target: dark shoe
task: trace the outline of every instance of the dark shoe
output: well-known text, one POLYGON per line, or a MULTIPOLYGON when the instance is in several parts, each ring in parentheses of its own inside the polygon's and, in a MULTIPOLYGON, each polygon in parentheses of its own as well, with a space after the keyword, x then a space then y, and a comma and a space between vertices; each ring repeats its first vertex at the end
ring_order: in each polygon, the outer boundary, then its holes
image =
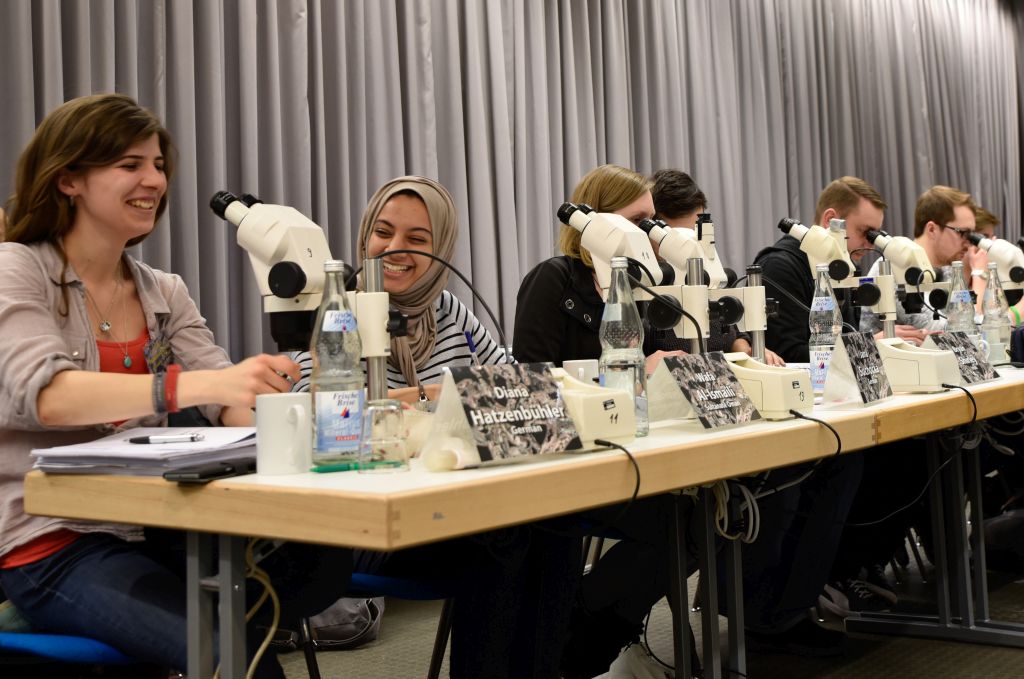
POLYGON ((895 606, 898 602, 898 597, 894 587, 885 572, 885 566, 878 564, 866 568, 866 573, 863 579, 866 585, 873 593, 889 602, 889 606, 895 606))
MULTIPOLYGON (((826 584, 823 592, 818 598, 818 606, 821 611, 827 611, 840 618, 844 618, 856 612, 877 612, 889 610, 892 604, 890 600, 878 594, 881 588, 875 587, 860 579, 847 578, 836 582, 826 584)), ((895 594, 890 592, 891 597, 895 598, 895 594)))
POLYGON ((596 613, 588 612, 578 603, 573 612, 569 639, 562 652, 561 667, 562 676, 566 679, 588 679, 606 673, 623 648, 632 643, 638 642, 643 630, 643 623, 632 624, 607 609, 596 613))
POLYGON ((807 618, 780 634, 771 634, 746 630, 746 650, 757 653, 777 653, 797 655, 809 657, 825 657, 841 655, 844 651, 846 634, 821 627, 807 618))

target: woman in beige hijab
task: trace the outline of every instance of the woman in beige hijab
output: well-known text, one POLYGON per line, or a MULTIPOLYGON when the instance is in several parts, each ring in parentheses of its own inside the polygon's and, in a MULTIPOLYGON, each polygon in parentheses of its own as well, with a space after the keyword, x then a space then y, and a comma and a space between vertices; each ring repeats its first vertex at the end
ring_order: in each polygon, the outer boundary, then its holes
MULTIPOLYGON (((388 384, 391 397, 407 401, 435 398, 439 390, 443 367, 505 363, 504 353, 489 333, 463 303, 445 288, 448 278, 448 268, 428 257, 393 251, 418 250, 450 261, 458 232, 457 210, 448 191, 436 181, 419 176, 404 176, 387 182, 370 198, 361 221, 357 244, 359 260, 378 256, 382 258, 384 287, 391 305, 409 317, 407 336, 392 339, 388 370, 388 384)), ((308 352, 296 356, 304 377, 295 388, 305 390, 311 363, 308 352)))

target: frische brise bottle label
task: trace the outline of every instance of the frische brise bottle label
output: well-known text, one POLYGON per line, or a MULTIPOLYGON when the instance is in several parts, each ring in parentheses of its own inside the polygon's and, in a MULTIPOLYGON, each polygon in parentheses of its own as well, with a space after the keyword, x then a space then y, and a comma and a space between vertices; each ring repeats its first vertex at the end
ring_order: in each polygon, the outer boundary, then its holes
POLYGON ((329 309, 325 311, 321 330, 327 332, 349 332, 357 329, 357 325, 355 317, 353 313, 346 309, 329 309))
POLYGON ((830 297, 824 296, 826 297, 816 297, 812 300, 811 309, 812 312, 817 311, 833 311, 836 305, 835 300, 830 297))
POLYGON ((361 388, 357 390, 319 391, 315 394, 316 429, 315 456, 336 458, 343 455, 355 456, 359 449, 364 401, 364 394, 361 388))

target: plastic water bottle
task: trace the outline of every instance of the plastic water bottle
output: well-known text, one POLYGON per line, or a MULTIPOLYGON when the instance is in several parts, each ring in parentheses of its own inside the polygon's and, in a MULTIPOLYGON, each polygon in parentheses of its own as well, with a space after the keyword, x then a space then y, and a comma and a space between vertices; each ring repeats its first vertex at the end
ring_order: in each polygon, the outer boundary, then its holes
POLYGON ((599 362, 600 385, 625 390, 633 396, 636 422, 636 436, 646 436, 649 432, 645 366, 645 357, 642 349, 644 334, 639 313, 634 302, 627 272, 627 259, 623 257, 614 257, 611 262, 612 269, 611 281, 599 331, 602 350, 599 362))
POLYGON ((982 304, 983 317, 981 328, 983 337, 989 345, 990 351, 990 360, 999 361, 1007 361, 1006 354, 1009 348, 1011 334, 1009 318, 1009 307, 999 279, 997 263, 993 262, 988 262, 988 278, 982 304))
POLYGON ((837 338, 842 330, 842 321, 837 302, 830 283, 827 264, 817 264, 816 269, 816 283, 809 316, 809 360, 813 393, 817 396, 823 395, 828 368, 837 338))
POLYGON ((311 342, 312 370, 310 382, 315 414, 313 457, 315 463, 344 460, 356 461, 359 449, 364 401, 365 376, 361 361, 361 344, 355 317, 349 305, 342 278, 343 262, 339 260, 329 260, 324 263, 325 277, 323 298, 317 316, 311 342))
POLYGON ((952 289, 945 310, 945 314, 947 321, 947 330, 963 332, 971 336, 978 334, 974 319, 974 306, 971 299, 970 291, 967 287, 963 273, 963 263, 955 260, 952 264, 952 289))

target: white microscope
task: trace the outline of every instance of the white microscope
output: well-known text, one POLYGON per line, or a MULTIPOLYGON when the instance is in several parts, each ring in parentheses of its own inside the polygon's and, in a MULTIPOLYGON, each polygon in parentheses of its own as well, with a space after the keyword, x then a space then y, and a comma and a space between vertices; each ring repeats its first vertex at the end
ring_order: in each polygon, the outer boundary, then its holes
MULTIPOLYGON (((237 243, 247 252, 263 298, 264 311, 270 315, 271 334, 280 351, 309 350, 313 326, 322 295, 324 278, 323 265, 331 256, 323 229, 292 207, 263 203, 247 193, 240 198, 226 191, 218 191, 209 203, 214 213, 237 226, 237 243)), ((399 317, 389 313, 388 296, 384 291, 381 262, 377 258, 365 260, 363 272, 366 292, 348 291, 349 303, 357 317, 363 357, 367 359, 367 399, 387 398, 386 362, 390 352, 390 336, 404 331, 399 317)))

